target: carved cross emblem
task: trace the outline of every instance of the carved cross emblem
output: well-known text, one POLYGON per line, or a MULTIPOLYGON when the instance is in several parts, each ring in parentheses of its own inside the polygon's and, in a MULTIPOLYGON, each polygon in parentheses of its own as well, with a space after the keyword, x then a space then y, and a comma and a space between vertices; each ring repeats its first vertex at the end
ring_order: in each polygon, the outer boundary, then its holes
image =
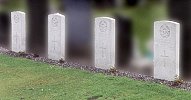
POLYGON ((14 36, 14 40, 16 41, 14 41, 16 44, 16 48, 18 48, 19 50, 20 46, 19 41, 20 43, 19 39, 19 35, 16 33, 14 36))
POLYGON ((163 53, 164 54, 160 56, 164 58, 164 59, 164 65, 162 66, 166 67, 166 61, 165 57, 166 58, 170 57, 166 55, 166 51, 164 49, 163 53))
POLYGON ((55 36, 53 42, 52 40, 53 46, 53 51, 57 50, 56 49, 56 47, 57 41, 55 40, 55 36))

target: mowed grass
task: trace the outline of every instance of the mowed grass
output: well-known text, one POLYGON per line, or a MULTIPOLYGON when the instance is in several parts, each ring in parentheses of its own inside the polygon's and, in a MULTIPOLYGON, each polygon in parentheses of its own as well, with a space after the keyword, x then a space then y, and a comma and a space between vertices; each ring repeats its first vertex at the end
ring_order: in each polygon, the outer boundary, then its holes
POLYGON ((58 66, 54 66, 47 64, 36 62, 29 60, 21 58, 17 58, 9 57, 5 55, 0 55, 0 100, 86 100, 92 98, 100 100, 114 100, 112 99, 119 100, 191 100, 191 92, 181 90, 177 89, 172 89, 166 86, 147 82, 143 82, 130 79, 126 77, 120 77, 108 76, 101 74, 96 74, 85 71, 75 69, 65 68, 59 68, 58 66))

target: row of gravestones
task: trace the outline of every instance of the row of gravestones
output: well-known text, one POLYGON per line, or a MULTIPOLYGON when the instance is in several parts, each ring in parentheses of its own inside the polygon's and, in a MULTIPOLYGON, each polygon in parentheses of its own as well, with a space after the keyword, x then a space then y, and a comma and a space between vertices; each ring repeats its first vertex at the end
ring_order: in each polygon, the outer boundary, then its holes
MULTIPOLYGON (((179 54, 180 26, 178 23, 170 21, 158 21, 154 23, 154 77, 156 78, 169 80, 171 81, 176 79, 179 75, 179 54)), ((94 62, 96 67, 104 69, 108 69, 115 66, 115 46, 116 42, 115 25, 115 19, 107 17, 97 17, 99 18, 95 18, 95 23, 94 46, 94 62)), ((48 56, 49 58, 54 60, 65 59, 65 34, 66 36, 65 29, 65 16, 57 13, 58 14, 50 14, 48 17, 48 56)), ((26 32, 25 28, 26 24, 25 20, 25 13, 18 11, 11 13, 12 31, 12 51, 19 52, 25 52, 26 48, 26 32)))

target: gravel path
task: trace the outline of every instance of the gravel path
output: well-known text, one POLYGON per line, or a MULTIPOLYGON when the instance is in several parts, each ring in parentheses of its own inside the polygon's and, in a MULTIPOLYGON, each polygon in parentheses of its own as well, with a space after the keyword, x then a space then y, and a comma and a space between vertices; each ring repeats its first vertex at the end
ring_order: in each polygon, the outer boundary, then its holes
POLYGON ((111 69, 107 70, 94 67, 95 66, 90 66, 82 65, 78 63, 71 62, 67 62, 62 60, 58 61, 52 60, 45 57, 39 57, 39 56, 35 54, 23 53, 22 52, 18 53, 13 52, 9 50, 5 49, 1 47, 0 48, 0 54, 5 54, 14 57, 20 57, 30 59, 32 60, 46 63, 59 66, 64 68, 68 67, 69 68, 79 69, 84 70, 95 73, 102 73, 106 75, 120 76, 127 77, 132 78, 130 79, 145 81, 155 83, 163 84, 173 88, 177 88, 185 90, 187 90, 191 91, 191 82, 179 81, 170 81, 158 79, 153 78, 153 76, 144 75, 136 73, 125 71, 120 71, 113 69, 113 70, 111 69))

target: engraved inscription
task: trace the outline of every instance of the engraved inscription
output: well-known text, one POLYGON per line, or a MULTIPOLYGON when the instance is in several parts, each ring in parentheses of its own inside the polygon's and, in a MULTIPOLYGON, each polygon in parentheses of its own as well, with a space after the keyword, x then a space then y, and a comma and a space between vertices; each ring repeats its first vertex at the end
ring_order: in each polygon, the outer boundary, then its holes
POLYGON ((50 52, 54 53, 54 54, 58 53, 58 49, 57 44, 58 46, 58 42, 55 37, 54 35, 53 38, 51 40, 51 45, 50 52))
POLYGON ((164 54, 160 56, 164 58, 164 64, 163 62, 164 65, 162 66, 166 67, 166 63, 167 63, 165 58, 166 58, 170 57, 166 55, 166 51, 164 49, 163 53, 164 54))
POLYGON ((160 33, 161 37, 166 38, 168 38, 170 35, 170 30, 169 26, 165 25, 162 25, 160 28, 160 33))
POLYGON ((19 49, 20 49, 20 43, 19 45, 20 40, 19 42, 19 36, 17 32, 14 36, 14 41, 16 46, 17 44, 16 48, 19 49))
POLYGON ((101 49, 101 53, 102 55, 101 54, 102 59, 104 59, 105 61, 106 57, 107 50, 106 45, 106 41, 102 41, 101 43, 100 41, 101 47, 98 49, 101 49))
POLYGON ((102 32, 106 32, 108 27, 107 22, 103 20, 101 22, 100 20, 99 27, 100 31, 102 32))
POLYGON ((55 40, 55 36, 53 42, 52 40, 53 46, 53 51, 57 50, 56 49, 56 47, 57 41, 55 40))
POLYGON ((163 55, 160 56, 162 57, 169 57, 166 55, 166 51, 164 49, 163 54, 163 55))

